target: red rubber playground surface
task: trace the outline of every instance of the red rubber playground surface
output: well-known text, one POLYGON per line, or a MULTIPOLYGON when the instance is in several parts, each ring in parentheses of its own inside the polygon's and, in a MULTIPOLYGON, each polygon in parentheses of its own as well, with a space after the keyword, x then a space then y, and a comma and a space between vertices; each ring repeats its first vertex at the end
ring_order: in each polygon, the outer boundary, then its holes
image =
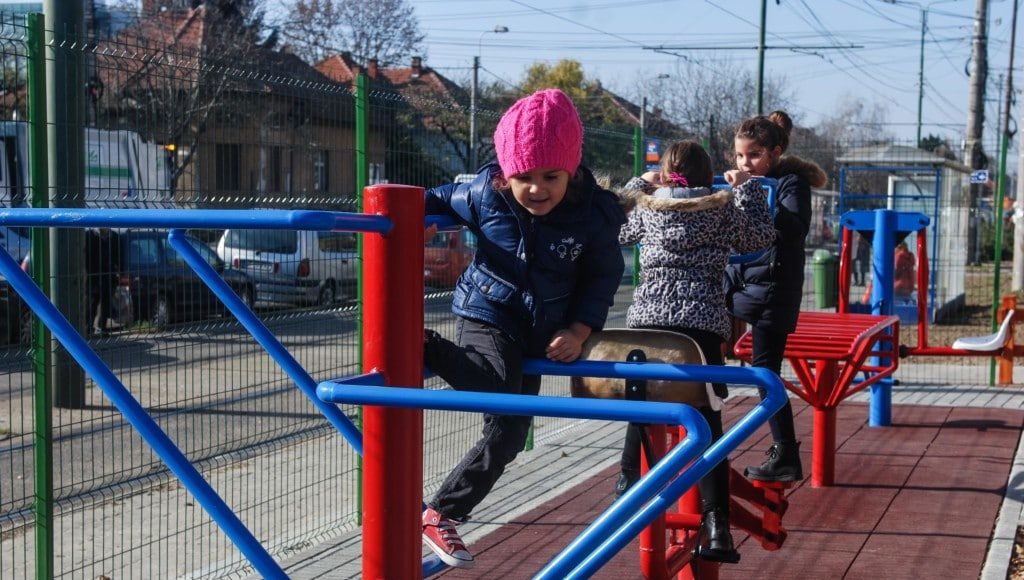
MULTIPOLYGON (((720 578, 862 578, 866 579, 979 578, 1024 421, 1024 412, 995 408, 960 408, 929 406, 894 406, 892 427, 871 428, 866 425, 867 405, 849 402, 839 406, 835 487, 812 489, 807 478, 789 492, 789 508, 782 521, 789 535, 781 550, 769 553, 734 529, 742 559, 739 564, 721 566, 720 578)), ((617 470, 608 469, 486 536, 470 546, 478 561, 473 570, 445 572, 445 578, 530 578, 609 504, 617 470)), ((596 578, 641 578, 636 540, 600 571, 596 578)), ((769 438, 766 427, 732 458, 736 466, 760 463, 769 438)), ((794 400, 798 433, 804 441, 803 457, 806 477, 810 467, 811 410, 794 400)), ((734 421, 755 402, 750 397, 730 401, 726 409, 726 421, 734 421)))

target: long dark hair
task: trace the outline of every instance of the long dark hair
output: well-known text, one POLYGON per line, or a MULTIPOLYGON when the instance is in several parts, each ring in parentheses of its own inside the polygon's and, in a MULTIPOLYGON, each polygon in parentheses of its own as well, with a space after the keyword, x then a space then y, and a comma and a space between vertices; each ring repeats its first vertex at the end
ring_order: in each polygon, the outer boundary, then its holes
POLYGON ((788 114, 780 110, 775 110, 767 116, 756 116, 743 121, 738 128, 735 135, 736 138, 748 139, 770 150, 778 146, 783 153, 788 149, 789 137, 794 124, 788 114))

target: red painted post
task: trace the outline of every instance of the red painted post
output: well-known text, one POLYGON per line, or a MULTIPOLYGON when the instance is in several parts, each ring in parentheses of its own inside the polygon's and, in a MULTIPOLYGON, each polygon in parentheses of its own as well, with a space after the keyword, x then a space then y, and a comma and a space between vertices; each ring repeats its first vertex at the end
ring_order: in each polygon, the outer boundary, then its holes
POLYGON ((835 450, 836 428, 836 407, 822 409, 814 408, 813 421, 812 477, 812 488, 833 486, 835 478, 835 450))
MULTIPOLYGON (((649 580, 667 580, 666 551, 666 528, 664 516, 660 516, 640 533, 640 553, 641 571, 644 577, 649 580)), ((646 427, 648 432, 656 458, 660 461, 666 453, 666 445, 667 431, 665 425, 650 425, 646 427)), ((650 467, 646 457, 646 453, 642 451, 641 456, 642 473, 646 474, 650 467)))
MULTIPOLYGON (((394 227, 387 236, 364 234, 363 282, 364 286, 364 372, 382 372, 387 386, 422 388, 423 317, 424 193, 423 188, 401 185, 378 185, 364 188, 365 213, 388 216, 394 227)), ((422 455, 422 411, 368 406, 364 410, 363 579, 422 578, 421 549, 422 455)))

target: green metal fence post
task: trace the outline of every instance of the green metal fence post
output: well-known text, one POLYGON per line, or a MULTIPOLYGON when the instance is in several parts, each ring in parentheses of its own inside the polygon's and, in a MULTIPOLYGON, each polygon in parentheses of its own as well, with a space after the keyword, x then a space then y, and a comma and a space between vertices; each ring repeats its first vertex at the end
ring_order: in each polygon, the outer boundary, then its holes
MULTIPOLYGON (((36 579, 49 579, 54 577, 52 454, 52 409, 50 365, 49 332, 37 318, 32 327, 32 354, 34 373, 34 518, 36 579)), ((27 62, 28 112, 30 137, 31 199, 32 208, 44 208, 48 206, 47 136, 44 20, 42 14, 35 13, 27 15, 27 62)), ((49 233, 47 229, 33 228, 31 235, 31 259, 32 277, 49 296, 49 233)))
MULTIPOLYGON (((1003 205, 1009 136, 1003 133, 1001 143, 999 165, 997 177, 996 196, 994 207, 995 216, 994 257, 993 303, 991 309, 991 328, 994 333, 1001 321, 997 320, 1001 289, 1001 274, 1003 223, 1003 205)), ((990 359, 989 378, 989 384, 994 386, 996 377, 996 362, 994 357, 990 359)))
MULTIPOLYGON (((355 101, 356 113, 355 117, 356 181, 357 211, 362 212, 364 199, 363 189, 368 185, 368 117, 369 105, 366 73, 360 73, 356 78, 356 90, 355 101)), ((358 305, 357 322, 358 337, 357 342, 358 367, 362 373, 363 360, 363 278, 360 274, 357 285, 357 301, 358 305)), ((357 523, 362 525, 363 485, 363 459, 360 455, 357 459, 357 523)), ((359 264, 363 264, 363 235, 359 235, 357 248, 359 264)), ((363 406, 358 406, 356 425, 362 432, 363 426, 363 406)))

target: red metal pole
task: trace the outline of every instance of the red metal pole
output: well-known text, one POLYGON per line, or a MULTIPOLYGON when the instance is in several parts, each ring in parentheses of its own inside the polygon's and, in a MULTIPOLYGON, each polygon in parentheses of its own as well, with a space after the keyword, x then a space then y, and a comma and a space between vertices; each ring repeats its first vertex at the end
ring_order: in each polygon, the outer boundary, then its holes
MULTIPOLYGON (((376 185, 364 189, 365 213, 389 216, 394 229, 386 236, 365 233, 363 274, 364 294, 364 372, 376 371, 383 374, 387 386, 422 388, 423 346, 423 284, 424 192, 423 188, 400 185, 376 185)), ((363 579, 422 578, 421 549, 422 455, 422 411, 368 406, 364 410, 364 467, 363 579)))
POLYGON ((927 348, 928 344, 927 329, 928 325, 927 310, 928 290, 930 274, 927 252, 926 236, 927 228, 921 228, 917 233, 917 256, 918 268, 917 273, 918 295, 918 348, 927 348))
POLYGON ((834 485, 835 459, 836 422, 836 408, 815 408, 813 416, 812 480, 812 487, 826 487, 834 485))
MULTIPOLYGON (((664 517, 660 516, 640 533, 640 556, 641 570, 644 577, 649 580, 667 580, 666 549, 666 527, 664 517)), ((667 433, 665 425, 648 425, 647 429, 657 460, 661 459, 666 454, 666 443, 667 433)), ((650 469, 645 452, 641 454, 642 473, 646 473, 650 469)))
MULTIPOLYGON (((852 231, 842 226, 841 231, 841 251, 840 256, 838 306, 837 312, 842 313, 848 312, 849 304, 849 294, 851 286, 851 259, 852 231)), ((863 239, 860 243, 864 243, 863 239)))

